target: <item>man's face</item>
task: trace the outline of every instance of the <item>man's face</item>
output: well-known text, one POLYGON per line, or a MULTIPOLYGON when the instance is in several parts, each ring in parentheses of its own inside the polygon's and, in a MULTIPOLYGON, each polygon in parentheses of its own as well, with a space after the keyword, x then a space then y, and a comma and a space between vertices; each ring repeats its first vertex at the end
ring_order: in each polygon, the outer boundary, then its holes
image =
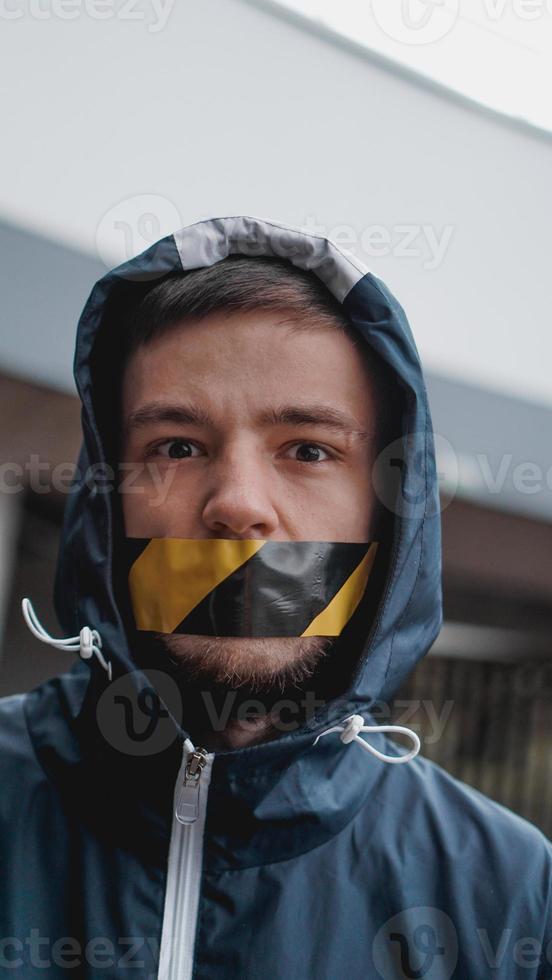
MULTIPOLYGON (((363 542, 375 538, 375 499, 371 478, 376 442, 374 388, 364 359, 349 337, 332 327, 314 325, 307 330, 290 327, 278 312, 256 311, 246 313, 214 314, 200 321, 187 321, 136 350, 127 363, 123 377, 121 462, 138 465, 131 492, 121 493, 126 536, 137 537, 226 538, 363 542)), ((192 675, 236 685, 251 684, 259 689, 291 679, 297 682, 309 675, 329 644, 325 638, 221 638, 175 635, 163 638, 170 653, 192 675)))

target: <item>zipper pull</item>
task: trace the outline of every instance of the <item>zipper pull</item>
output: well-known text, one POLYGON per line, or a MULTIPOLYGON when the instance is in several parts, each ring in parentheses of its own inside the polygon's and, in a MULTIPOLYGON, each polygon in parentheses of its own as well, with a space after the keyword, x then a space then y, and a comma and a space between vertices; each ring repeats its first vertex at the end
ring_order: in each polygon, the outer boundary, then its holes
POLYGON ((199 813, 199 800, 201 772, 207 761, 208 753, 206 749, 198 747, 188 755, 183 781, 178 798, 175 813, 176 819, 183 824, 191 824, 197 820, 199 813))

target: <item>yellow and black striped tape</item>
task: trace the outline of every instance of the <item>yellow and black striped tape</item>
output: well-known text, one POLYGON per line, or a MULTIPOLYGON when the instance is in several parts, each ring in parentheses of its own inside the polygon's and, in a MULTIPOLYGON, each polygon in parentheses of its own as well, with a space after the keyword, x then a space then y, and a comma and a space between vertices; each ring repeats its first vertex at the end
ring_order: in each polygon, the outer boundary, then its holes
POLYGON ((181 633, 214 636, 338 636, 351 618, 363 595, 376 555, 377 543, 165 538, 143 539, 127 539, 130 551, 129 591, 137 629, 163 633, 181 633))

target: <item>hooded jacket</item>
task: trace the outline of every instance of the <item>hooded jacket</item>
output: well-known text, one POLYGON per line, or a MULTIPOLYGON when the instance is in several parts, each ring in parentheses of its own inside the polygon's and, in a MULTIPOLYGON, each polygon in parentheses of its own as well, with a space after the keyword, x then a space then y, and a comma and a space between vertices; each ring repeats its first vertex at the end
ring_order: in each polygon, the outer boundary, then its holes
POLYGON ((330 240, 301 229, 252 216, 207 219, 182 229, 103 277, 93 288, 78 324, 74 370, 82 405, 83 445, 66 507, 55 587, 56 611, 69 648, 79 653, 73 668, 26 693, 0 701, 0 975, 19 977, 146 978, 210 980, 368 980, 423 977, 427 980, 525 980, 552 977, 551 847, 538 829, 420 756, 393 765, 361 749, 359 739, 392 759, 406 751, 382 732, 354 733, 354 715, 375 727, 374 704, 388 700, 434 641, 441 625, 440 516, 430 414, 419 358, 405 314, 384 283, 330 240), (200 773, 191 822, 182 825, 174 816, 194 748, 178 701, 161 665, 151 674, 135 661, 115 583, 120 525, 116 496, 89 475, 105 474, 112 450, 109 394, 116 390, 121 311, 165 275, 208 265, 254 246, 257 254, 283 256, 319 277, 341 304, 348 319, 390 368, 401 396, 400 480, 389 553, 377 608, 369 617, 362 603, 340 640, 355 652, 347 687, 312 714, 303 726, 264 743, 209 754, 200 773))

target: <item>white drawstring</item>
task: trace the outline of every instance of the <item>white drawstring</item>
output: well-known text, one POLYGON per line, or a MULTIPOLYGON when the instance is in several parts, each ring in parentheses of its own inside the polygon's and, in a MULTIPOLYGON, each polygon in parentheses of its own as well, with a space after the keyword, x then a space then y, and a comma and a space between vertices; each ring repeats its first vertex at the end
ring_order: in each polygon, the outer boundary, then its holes
POLYGON ((345 719, 342 724, 333 726, 319 734, 312 744, 315 745, 322 736, 338 731, 341 732, 341 741, 346 744, 355 741, 366 750, 381 760, 392 764, 408 762, 417 755, 420 749, 420 739, 414 731, 399 725, 368 726, 364 724, 364 718, 360 715, 355 714, 345 719), (359 732, 396 732, 404 734, 410 737, 415 746, 407 754, 398 756, 390 756, 382 753, 359 736, 359 732))
POLYGON ((98 631, 87 626, 82 627, 79 635, 63 639, 58 639, 51 637, 41 624, 35 612, 31 602, 28 598, 23 598, 21 604, 23 615, 28 627, 35 637, 59 649, 71 652, 78 652, 82 659, 87 660, 95 656, 108 675, 109 680, 113 679, 111 662, 107 662, 101 651, 102 641, 98 631))

